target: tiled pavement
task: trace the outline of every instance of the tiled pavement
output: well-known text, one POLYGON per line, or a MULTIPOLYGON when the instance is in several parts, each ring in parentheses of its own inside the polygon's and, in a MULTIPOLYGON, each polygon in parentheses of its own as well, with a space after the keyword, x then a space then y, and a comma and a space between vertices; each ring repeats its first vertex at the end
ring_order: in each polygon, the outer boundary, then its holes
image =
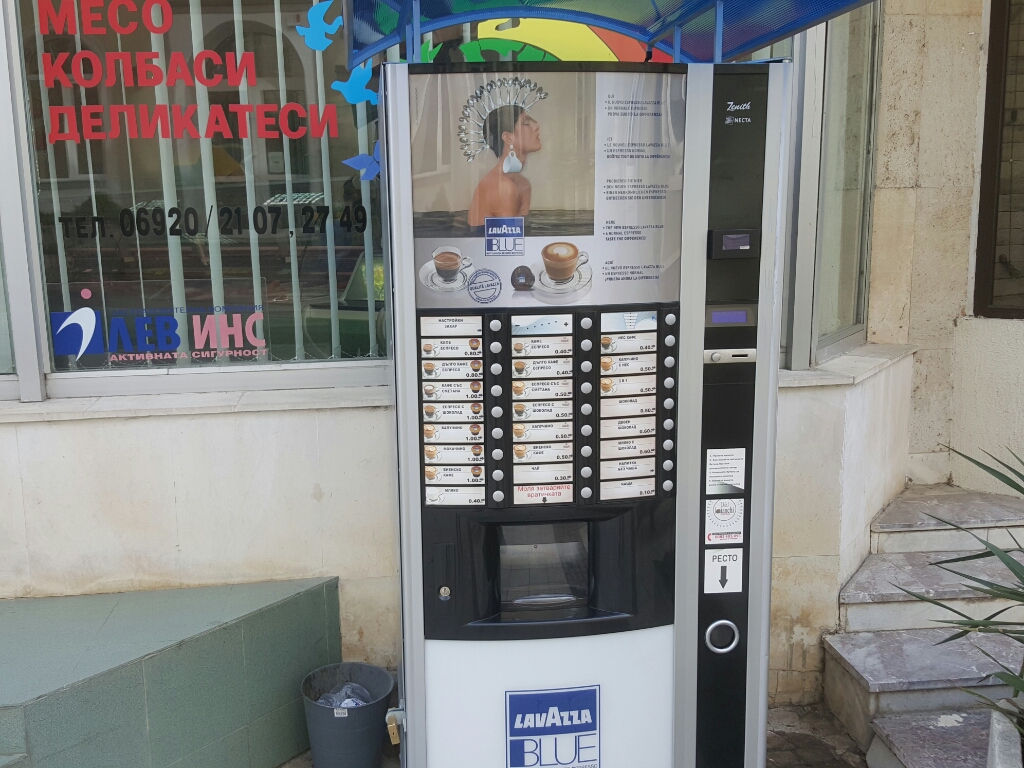
POLYGON ((822 704, 803 707, 786 707, 770 709, 768 718, 767 763, 768 768, 866 768, 864 753, 855 745, 839 722, 822 704))
MULTIPOLYGON (((858 749, 835 718, 821 705, 778 708, 769 710, 768 756, 767 765, 771 768, 867 768, 863 753, 858 749)), ((311 756, 307 753, 287 763, 283 768, 312 768, 311 756)), ((397 749, 387 746, 382 768, 398 768, 397 749)))

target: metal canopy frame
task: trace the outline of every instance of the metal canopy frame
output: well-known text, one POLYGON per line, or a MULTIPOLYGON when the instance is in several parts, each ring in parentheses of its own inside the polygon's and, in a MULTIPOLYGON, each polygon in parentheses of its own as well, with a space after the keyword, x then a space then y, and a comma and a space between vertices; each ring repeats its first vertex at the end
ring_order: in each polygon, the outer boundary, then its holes
POLYGON ((565 7, 569 0, 502 0, 491 5, 485 2, 470 8, 459 0, 344 0, 350 69, 404 41, 410 62, 419 62, 422 35, 440 29, 497 18, 538 18, 581 23, 606 29, 637 39, 650 49, 657 48, 682 63, 728 61, 810 28, 864 4, 869 0, 634 0, 621 6, 623 12, 615 16, 565 7))

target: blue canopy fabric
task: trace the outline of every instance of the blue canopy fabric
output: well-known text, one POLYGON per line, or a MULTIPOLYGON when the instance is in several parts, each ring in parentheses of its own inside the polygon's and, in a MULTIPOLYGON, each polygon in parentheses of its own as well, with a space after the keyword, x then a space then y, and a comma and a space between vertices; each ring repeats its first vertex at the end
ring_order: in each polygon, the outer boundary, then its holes
MULTIPOLYGON (((350 4, 346 17, 350 69, 388 48, 406 40, 407 36, 471 22, 503 18, 545 18, 593 25, 624 34, 673 55, 675 33, 678 27, 679 60, 687 62, 714 61, 716 29, 716 0, 347 0, 350 4)), ((722 4, 722 60, 726 61, 758 49, 854 9, 869 0, 725 0, 722 4)))

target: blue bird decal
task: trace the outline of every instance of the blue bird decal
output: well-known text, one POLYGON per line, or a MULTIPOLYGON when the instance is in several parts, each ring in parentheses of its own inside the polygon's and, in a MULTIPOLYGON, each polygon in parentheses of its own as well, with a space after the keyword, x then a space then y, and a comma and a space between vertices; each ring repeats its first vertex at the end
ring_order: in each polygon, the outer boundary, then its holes
POLYGON ((365 63, 352 70, 349 80, 344 82, 339 80, 332 82, 330 87, 341 93, 350 104, 357 104, 368 100, 373 105, 378 105, 378 94, 366 87, 372 75, 372 70, 369 63, 365 63))
POLYGON ((317 51, 325 51, 334 41, 327 36, 334 35, 343 25, 343 18, 339 15, 332 24, 328 24, 325 20, 325 16, 334 0, 325 0, 312 6, 308 13, 308 20, 309 26, 297 26, 296 30, 310 49, 317 51))
POLYGON ((375 143, 372 155, 360 154, 356 156, 342 161, 346 165, 360 171, 360 181, 368 181, 377 177, 380 172, 380 150, 379 141, 375 143))

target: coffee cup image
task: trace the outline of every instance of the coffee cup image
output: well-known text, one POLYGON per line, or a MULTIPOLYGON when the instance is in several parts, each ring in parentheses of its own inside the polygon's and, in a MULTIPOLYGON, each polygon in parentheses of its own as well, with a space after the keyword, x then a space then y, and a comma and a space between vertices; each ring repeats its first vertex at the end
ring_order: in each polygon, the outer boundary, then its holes
POLYGON ((434 376, 436 371, 436 365, 431 362, 427 362, 423 364, 423 371, 425 376, 434 376))
POLYGON ((602 349, 606 350, 610 350, 614 349, 612 338, 609 336, 602 336, 600 340, 602 349))
POLYGON ((474 415, 478 415, 482 413, 483 405, 479 402, 471 404, 471 411, 474 415))
POLYGON ((438 448, 435 446, 425 446, 424 451, 425 457, 429 460, 433 460, 437 458, 438 452, 438 448))
POLYGON ((470 424, 470 430, 471 434, 475 436, 479 435, 482 429, 481 424, 470 424))
POLYGON ((544 246, 541 253, 545 271, 549 278, 556 283, 565 283, 572 279, 576 272, 577 268, 588 261, 588 254, 579 250, 574 244, 567 242, 555 242, 544 246))
POLYGON ((481 477, 483 473, 483 468, 479 466, 473 466, 471 469, 471 473, 473 477, 481 477))
POLYGON ((513 365, 513 369, 515 374, 520 376, 525 375, 529 372, 528 366, 526 362, 521 360, 516 360, 513 365))
POLYGON ((435 398, 436 388, 433 384, 427 384, 423 386, 423 391, 424 397, 429 398, 435 398))
POLYGON ((457 279, 459 272, 471 266, 470 258, 463 256, 458 248, 451 246, 442 246, 432 252, 432 258, 435 270, 440 280, 446 283, 452 283, 457 279))
POLYGON ((428 404, 424 406, 424 417, 427 419, 434 419, 437 414, 437 410, 436 406, 428 404))
POLYGON ((527 346, 522 342, 515 342, 512 347, 514 355, 521 355, 527 353, 529 350, 527 346))
POLYGON ((470 365, 472 372, 479 372, 482 367, 482 361, 478 359, 471 361, 470 365))
POLYGON ((520 418, 524 418, 527 414, 527 409, 525 404, 521 403, 516 403, 513 407, 513 412, 515 417, 520 418))
POLYGON ((429 481, 436 479, 437 475, 437 468, 432 466, 424 467, 424 472, 425 478, 429 481))
POLYGON ((612 391, 613 387, 613 380, 610 378, 601 378, 600 383, 601 391, 607 393, 612 391))
POLYGON ((434 352, 433 344, 429 343, 424 343, 422 346, 423 355, 428 356, 433 356, 434 352))
POLYGON ((513 448, 513 452, 516 459, 520 459, 521 460, 527 457, 528 453, 528 447, 525 445, 515 445, 513 448))
POLYGON ((425 439, 430 440, 434 438, 436 429, 434 425, 424 425, 423 430, 423 434, 425 439))
POLYGON ((514 381, 512 384, 512 391, 515 396, 521 396, 526 394, 527 390, 526 383, 521 381, 514 381))
POLYGON ((612 371, 614 362, 613 358, 606 356, 602 356, 600 359, 601 370, 605 372, 612 371))
POLYGON ((483 446, 478 444, 473 445, 471 451, 473 455, 478 457, 483 454, 483 446))
POLYGON ((468 343, 471 349, 475 351, 480 348, 481 342, 479 338, 471 338, 468 343))
POLYGON ((439 490, 430 489, 427 494, 427 499, 429 503, 436 504, 440 504, 444 497, 444 493, 439 490))
POLYGON ((523 438, 526 434, 526 426, 522 424, 513 424, 513 433, 514 437, 519 438, 523 438))
POLYGON ((479 393, 482 389, 482 383, 479 381, 473 381, 470 385, 471 391, 474 393, 479 393))

